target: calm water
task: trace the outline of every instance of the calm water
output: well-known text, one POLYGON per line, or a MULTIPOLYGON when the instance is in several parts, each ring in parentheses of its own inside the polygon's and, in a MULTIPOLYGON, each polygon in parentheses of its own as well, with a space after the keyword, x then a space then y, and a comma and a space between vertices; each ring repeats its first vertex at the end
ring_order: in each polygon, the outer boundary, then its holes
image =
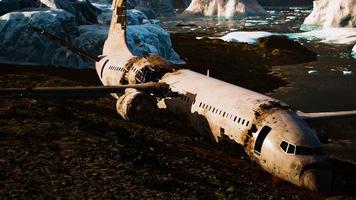
MULTIPOLYGON (((351 50, 354 45, 334 45, 322 44, 316 41, 299 41, 305 46, 319 54, 317 61, 303 64, 286 66, 276 66, 272 68, 274 74, 281 77, 286 80, 289 84, 274 91, 271 91, 268 95, 286 102, 296 109, 308 112, 349 110, 356 110, 356 59, 351 58, 351 50)), ((295 8, 273 9, 268 10, 269 15, 264 17, 253 17, 239 18, 228 20, 221 18, 199 18, 191 19, 183 17, 169 18, 161 19, 161 26, 170 32, 187 33, 192 32, 196 33, 200 36, 220 36, 232 31, 244 30, 245 31, 260 30, 274 32, 300 32, 300 27, 304 19, 311 11, 309 8, 295 8)), ((356 164, 356 119, 349 121, 341 120, 322 123, 315 127, 320 133, 331 139, 331 143, 326 145, 325 148, 330 156, 341 160, 345 160, 356 164)))

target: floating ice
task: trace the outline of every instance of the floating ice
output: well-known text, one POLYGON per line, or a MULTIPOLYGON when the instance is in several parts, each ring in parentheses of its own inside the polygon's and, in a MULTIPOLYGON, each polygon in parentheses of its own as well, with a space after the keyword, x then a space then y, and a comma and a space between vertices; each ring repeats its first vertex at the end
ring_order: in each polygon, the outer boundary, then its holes
POLYGON ((252 32, 244 32, 240 31, 242 32, 231 32, 224 36, 219 38, 220 39, 221 39, 228 42, 244 42, 250 44, 255 44, 257 41, 257 39, 274 35, 280 35, 277 33, 273 33, 260 31, 252 32))
POLYGON ((343 73, 344 76, 349 76, 353 74, 353 72, 349 70, 344 70, 343 73))
POLYGON ((292 33, 286 34, 289 38, 294 39, 318 40, 320 39, 322 43, 341 44, 355 44, 356 42, 356 28, 327 28, 329 29, 325 29, 312 31, 300 33, 292 33))
POLYGON ((351 56, 355 59, 356 59, 356 44, 355 44, 352 50, 351 56))
POLYGON ((316 70, 309 70, 308 73, 310 75, 317 75, 320 73, 316 70))

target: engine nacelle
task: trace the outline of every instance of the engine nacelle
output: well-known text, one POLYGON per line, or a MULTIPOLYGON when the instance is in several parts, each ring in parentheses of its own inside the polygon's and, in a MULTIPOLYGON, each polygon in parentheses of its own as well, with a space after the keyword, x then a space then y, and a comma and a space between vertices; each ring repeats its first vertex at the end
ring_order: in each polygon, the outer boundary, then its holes
POLYGON ((137 91, 138 90, 132 89, 128 89, 124 92, 126 93, 120 97, 117 102, 116 107, 117 111, 123 118, 124 119, 130 121, 140 121, 149 119, 153 116, 154 112, 158 109, 156 100, 151 96, 145 93, 137 91))

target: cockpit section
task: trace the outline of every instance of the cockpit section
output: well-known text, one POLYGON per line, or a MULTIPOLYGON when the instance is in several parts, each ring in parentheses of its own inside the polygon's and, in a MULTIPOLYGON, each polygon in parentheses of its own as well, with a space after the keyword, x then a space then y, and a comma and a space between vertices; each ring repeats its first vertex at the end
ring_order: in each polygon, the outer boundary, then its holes
POLYGON ((280 147, 286 154, 291 155, 297 155, 314 156, 318 156, 323 155, 322 148, 320 147, 315 148, 303 146, 299 146, 292 144, 288 143, 288 142, 283 140, 280 145, 280 147))

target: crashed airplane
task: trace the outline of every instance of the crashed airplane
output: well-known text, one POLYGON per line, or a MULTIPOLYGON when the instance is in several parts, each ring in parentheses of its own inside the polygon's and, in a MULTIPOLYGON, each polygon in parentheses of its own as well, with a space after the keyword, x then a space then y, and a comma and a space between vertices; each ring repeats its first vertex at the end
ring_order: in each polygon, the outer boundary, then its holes
MULTIPOLYGON (((141 57, 134 56, 127 47, 126 40, 126 0, 113 0, 113 14, 108 37, 103 47, 103 55, 96 57, 85 55, 96 63, 96 69, 103 87, 38 88, 0 89, 0 97, 5 98, 29 96, 30 97, 44 97, 59 96, 63 97, 84 96, 90 96, 94 94, 111 94, 117 101, 116 110, 123 119, 132 121, 148 119, 157 109, 167 109, 173 112, 186 115, 192 125, 197 131, 210 137, 217 142, 226 139, 233 141, 243 146, 247 154, 264 169, 273 175, 297 185, 317 191, 327 191, 331 189, 333 174, 326 162, 326 157, 321 150, 322 146, 314 130, 308 126, 307 121, 339 118, 356 116, 356 111, 351 111, 327 113, 305 113, 293 110, 291 107, 280 101, 235 85, 230 84, 186 69, 177 69, 164 59, 158 56, 152 55, 141 57)), ((84 54, 78 50, 79 54, 84 54)))

